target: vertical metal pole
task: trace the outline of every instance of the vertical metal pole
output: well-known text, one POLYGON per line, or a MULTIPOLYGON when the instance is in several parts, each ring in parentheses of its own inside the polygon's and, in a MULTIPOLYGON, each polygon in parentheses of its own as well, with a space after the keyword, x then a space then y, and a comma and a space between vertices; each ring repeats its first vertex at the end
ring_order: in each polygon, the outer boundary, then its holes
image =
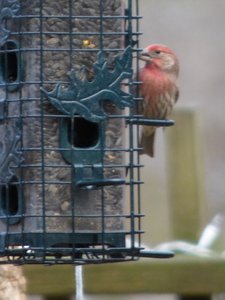
MULTIPOLYGON (((43 239, 42 244, 43 242, 44 253, 46 253, 46 214, 45 187, 45 152, 44 147, 45 149, 44 124, 44 117, 45 119, 44 112, 44 106, 43 101, 44 101, 42 93, 40 95, 41 118, 40 122, 41 128, 41 145, 40 143, 41 149, 41 175, 42 197, 42 225, 43 239)), ((42 86, 43 82, 43 56, 44 58, 43 50, 44 52, 43 45, 43 4, 41 0, 40 3, 40 86, 42 86)), ((44 256, 43 259, 45 259, 44 256)))
MULTIPOLYGON (((139 233, 141 230, 141 192, 140 185, 138 185, 137 187, 137 191, 138 209, 138 216, 139 214, 138 221, 138 227, 139 233)), ((139 140, 140 130, 141 130, 140 126, 137 126, 136 139, 137 143, 137 147, 139 147, 139 140)), ((139 0, 136 0, 136 17, 139 16, 139 0)), ((136 32, 139 33, 139 19, 136 19, 136 32)), ((137 179, 140 183, 140 168, 137 168, 137 179)), ((138 245, 140 248, 141 242, 141 234, 139 234, 138 237, 138 245)), ((136 62, 136 68, 137 72, 139 69, 139 59, 137 59, 136 62)), ((140 164, 140 156, 137 152, 137 162, 139 166, 140 164)), ((138 37, 136 41, 137 50, 138 52, 139 46, 139 41, 138 37)), ((137 90, 135 97, 138 97, 138 84, 136 87, 136 92, 137 90)), ((139 79, 138 72, 137 73, 137 81, 139 81, 139 79)), ((139 104, 138 102, 137 105, 139 104)), ((140 101, 139 99, 138 101, 140 101)))
MULTIPOLYGON (((133 169, 134 161, 134 150, 133 131, 133 126, 131 123, 129 126, 129 151, 130 171, 130 223, 131 243, 131 248, 135 248, 135 238, 134 234, 135 228, 135 219, 134 194, 134 167, 133 169)), ((128 5, 128 36, 129 34, 128 43, 131 44, 132 42, 132 2, 133 1, 129 0, 128 5)), ((131 116, 131 110, 130 112, 130 118, 131 116)))

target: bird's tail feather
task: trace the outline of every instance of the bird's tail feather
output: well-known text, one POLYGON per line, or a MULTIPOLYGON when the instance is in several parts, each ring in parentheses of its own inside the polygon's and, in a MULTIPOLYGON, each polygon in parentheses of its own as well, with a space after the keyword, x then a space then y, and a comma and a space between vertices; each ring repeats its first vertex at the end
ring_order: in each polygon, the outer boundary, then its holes
POLYGON ((150 156, 151 157, 155 156, 154 155, 154 145, 155 131, 153 131, 151 135, 146 135, 142 133, 141 140, 141 145, 143 148, 142 152, 140 153, 142 154, 146 154, 150 156))

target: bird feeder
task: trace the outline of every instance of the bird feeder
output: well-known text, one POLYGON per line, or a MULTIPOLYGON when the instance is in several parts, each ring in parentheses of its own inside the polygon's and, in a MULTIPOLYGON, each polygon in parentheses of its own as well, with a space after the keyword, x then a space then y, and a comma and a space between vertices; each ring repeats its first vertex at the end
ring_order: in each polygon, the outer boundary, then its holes
POLYGON ((133 108, 140 100, 133 91, 137 89, 138 82, 134 82, 134 72, 137 67, 132 61, 139 51, 138 40, 140 33, 138 27, 138 0, 134 8, 132 0, 61 0, 57 1, 41 0, 2 0, 0 10, 0 202, 0 247, 1 263, 28 264, 34 263, 47 264, 63 263, 74 264, 97 263, 134 260, 142 256, 153 257, 169 257, 170 253, 145 251, 141 245, 141 217, 140 189, 142 182, 140 176, 139 141, 139 125, 148 122, 140 115, 133 115, 133 108))

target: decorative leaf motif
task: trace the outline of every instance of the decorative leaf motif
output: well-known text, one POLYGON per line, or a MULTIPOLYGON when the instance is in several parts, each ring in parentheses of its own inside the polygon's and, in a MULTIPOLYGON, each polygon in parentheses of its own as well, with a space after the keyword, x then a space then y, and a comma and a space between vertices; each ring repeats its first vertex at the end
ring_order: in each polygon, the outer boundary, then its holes
POLYGON ((9 36, 10 32, 6 27, 6 20, 9 19, 10 19, 17 15, 18 12, 20 8, 20 4, 19 4, 18 0, 0 0, 0 44, 3 44, 9 36))
POLYGON ((20 139, 20 133, 19 126, 11 126, 5 125, 4 128, 4 137, 0 142, 0 183, 8 183, 13 176, 15 175, 13 171, 13 168, 15 168, 19 166, 19 165, 22 161, 23 160, 21 151, 19 151, 18 146, 20 139))
POLYGON ((43 89, 42 90, 53 105, 60 111, 65 114, 72 116, 76 114, 79 114, 86 119, 93 122, 98 122, 105 119, 106 117, 105 113, 100 103, 105 100, 111 100, 118 108, 123 109, 126 107, 131 107, 133 104, 132 94, 124 92, 121 88, 121 84, 124 79, 131 79, 133 74, 131 66, 132 58, 132 51, 131 47, 127 47, 122 55, 115 58, 115 66, 113 70, 108 69, 108 63, 103 51, 98 52, 97 62, 93 66, 95 74, 94 81, 80 80, 75 73, 73 69, 69 75, 70 79, 70 83, 69 87, 65 88, 61 84, 57 84, 53 90, 50 93, 43 89))

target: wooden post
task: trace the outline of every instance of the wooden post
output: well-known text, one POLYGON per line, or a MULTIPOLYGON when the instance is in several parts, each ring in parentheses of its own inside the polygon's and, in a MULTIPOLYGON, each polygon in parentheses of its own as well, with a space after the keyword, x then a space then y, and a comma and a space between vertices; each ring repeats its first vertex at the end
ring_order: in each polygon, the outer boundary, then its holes
POLYGON ((172 128, 166 129, 167 145, 167 156, 169 192, 170 207, 171 215, 172 230, 175 239, 181 239, 195 241, 198 239, 200 230, 202 229, 202 223, 205 210, 205 205, 203 195, 203 165, 202 163, 203 155, 201 147, 201 139, 199 119, 199 115, 197 110, 193 108, 184 108, 182 109, 176 110, 172 118, 177 123, 172 128))

